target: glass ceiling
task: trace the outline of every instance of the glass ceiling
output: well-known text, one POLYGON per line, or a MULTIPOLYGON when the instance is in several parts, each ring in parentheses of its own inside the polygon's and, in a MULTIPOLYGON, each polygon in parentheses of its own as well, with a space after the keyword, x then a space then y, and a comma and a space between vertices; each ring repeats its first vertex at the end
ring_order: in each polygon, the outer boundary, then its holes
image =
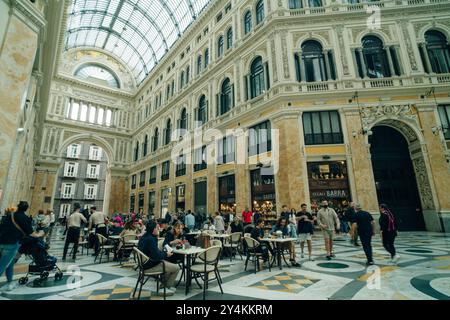
POLYGON ((78 47, 96 47, 111 52, 120 58, 133 72, 137 83, 140 84, 159 61, 211 0, 72 0, 69 10, 68 27, 65 39, 65 50, 78 47))
POLYGON ((83 65, 80 69, 75 72, 75 76, 87 80, 94 79, 104 83, 111 87, 119 88, 119 82, 114 74, 110 71, 100 66, 94 65, 83 65))

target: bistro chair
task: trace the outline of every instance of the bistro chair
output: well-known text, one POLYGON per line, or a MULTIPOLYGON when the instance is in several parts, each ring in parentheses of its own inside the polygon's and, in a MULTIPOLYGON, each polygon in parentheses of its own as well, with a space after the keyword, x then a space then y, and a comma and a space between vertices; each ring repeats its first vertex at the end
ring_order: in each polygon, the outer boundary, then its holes
POLYGON ((211 246, 215 246, 222 247, 223 245, 222 246, 222 241, 220 240, 214 239, 212 240, 211 241, 211 246))
POLYGON ((155 271, 145 270, 144 266, 146 262, 150 261, 150 258, 148 257, 141 251, 138 248, 134 247, 133 250, 134 253, 137 258, 138 266, 138 277, 136 285, 133 294, 134 299, 138 286, 139 286, 138 300, 140 300, 143 284, 144 286, 151 277, 157 281, 157 294, 159 294, 160 284, 161 283, 163 287, 163 296, 165 301, 166 299, 165 272, 165 264, 161 263, 162 267, 162 271, 155 271))
POLYGON ((118 250, 117 255, 121 266, 125 258, 126 258, 130 256, 133 251, 133 248, 136 246, 132 243, 130 243, 130 241, 138 239, 136 235, 125 235, 120 238, 120 247, 118 250))
POLYGON ((191 267, 189 271, 192 272, 192 277, 198 284, 198 278, 200 278, 204 281, 203 288, 203 300, 205 300, 209 282, 217 280, 220 290, 223 295, 223 290, 221 285, 222 281, 219 271, 218 266, 219 261, 222 249, 220 246, 213 246, 196 256, 202 263, 195 264, 191 267), (214 273, 215 277, 211 278, 209 277, 210 273, 214 273))
POLYGON ((109 252, 112 250, 114 250, 114 245, 109 245, 108 242, 107 238, 100 234, 97 234, 97 238, 99 242, 99 254, 95 257, 94 264, 99 256, 100 256, 99 263, 101 263, 103 255, 107 255, 108 259, 108 263, 109 261, 109 252))
MULTIPOLYGON (((259 249, 261 245, 258 241, 250 237, 244 237, 244 240, 246 244, 247 250, 247 257, 245 263, 245 272, 247 269, 248 261, 252 258, 255 265, 255 273, 260 270, 260 267, 259 260, 264 258, 263 254, 259 249)), ((268 264, 269 268, 269 271, 271 271, 270 260, 271 259, 267 259, 268 264)))
POLYGON ((229 252, 230 256, 230 261, 232 261, 233 256, 233 252, 235 255, 237 251, 241 257, 241 260, 243 260, 243 258, 240 252, 239 253, 239 248, 241 243, 242 233, 238 232, 234 233, 232 233, 229 239, 229 242, 224 243, 224 248, 227 248, 229 252))

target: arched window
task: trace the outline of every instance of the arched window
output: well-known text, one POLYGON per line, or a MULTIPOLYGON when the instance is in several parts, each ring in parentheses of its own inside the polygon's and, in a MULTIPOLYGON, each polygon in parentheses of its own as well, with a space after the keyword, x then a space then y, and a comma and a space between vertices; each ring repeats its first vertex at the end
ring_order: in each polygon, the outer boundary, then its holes
POLYGON ((170 143, 171 141, 172 128, 171 119, 168 119, 166 125, 165 131, 164 134, 165 134, 164 139, 164 144, 166 145, 170 143))
POLYGON ((183 109, 180 116, 179 125, 179 129, 182 129, 187 130, 187 113, 186 108, 183 108, 183 109))
POLYGON ((186 69, 186 85, 189 84, 190 78, 190 67, 189 65, 186 69))
POLYGON ((157 151, 157 150, 159 146, 159 130, 157 127, 154 132, 154 134, 152 140, 153 140, 152 143, 152 150, 153 152, 157 151))
POLYGON ((309 7, 320 7, 324 6, 322 4, 322 0, 308 0, 309 2, 309 7))
POLYGON ((206 49, 204 54, 205 58, 204 64, 205 68, 207 68, 209 64, 209 50, 208 48, 206 49))
POLYGON ((225 37, 221 36, 218 38, 217 49, 218 47, 217 54, 218 52, 218 57, 222 57, 224 53, 224 38, 225 37))
POLYGON ((428 55, 431 68, 428 72, 440 73, 450 73, 450 47, 444 34, 438 31, 430 30, 425 33, 426 47, 428 55))
POLYGON ((134 161, 138 161, 139 157, 139 141, 137 141, 136 144, 135 150, 134 161))
POLYGON ((199 103, 197 113, 197 121, 202 122, 200 123, 205 124, 207 120, 207 104, 205 95, 202 95, 199 101, 199 103))
POLYGON ((227 50, 232 48, 233 46, 233 29, 230 27, 227 32, 227 50))
POLYGON ((251 11, 247 11, 244 16, 244 33, 247 34, 251 32, 252 30, 252 15, 251 11))
POLYGON ((303 43, 302 48, 302 57, 304 68, 304 76, 307 82, 326 81, 327 79, 326 72, 325 59, 322 48, 321 44, 316 41, 310 40, 303 43))
POLYGON ((185 73, 186 72, 182 71, 180 77, 180 89, 183 89, 185 82, 185 73))
POLYGON ((220 99, 220 107, 219 114, 222 115, 229 111, 231 108, 233 103, 232 86, 229 78, 226 78, 223 83, 221 88, 220 99))
POLYGON ((289 8, 292 9, 297 9, 302 8, 302 0, 289 0, 289 8))
POLYGON ((251 66, 250 81, 250 88, 251 98, 254 98, 262 94, 265 89, 264 73, 264 69, 262 59, 261 57, 257 57, 253 62, 251 66))
POLYGON ((197 59, 197 74, 200 74, 202 70, 202 57, 200 54, 197 59))
POLYGON ((261 0, 257 3, 256 8, 256 23, 257 25, 261 23, 264 19, 265 17, 264 6, 264 2, 265 1, 261 0))
POLYGON ((383 47, 383 43, 378 37, 372 36, 367 36, 362 39, 362 45, 363 55, 365 67, 367 76, 371 78, 380 78, 387 77, 391 76, 389 69, 386 52, 383 47))
POLYGON ((78 78, 95 83, 102 85, 104 85, 115 88, 120 88, 118 77, 110 70, 102 66, 95 64, 85 64, 80 67, 75 73, 74 75, 78 78))
POLYGON ((143 157, 146 157, 148 153, 148 135, 145 135, 145 137, 143 145, 143 157))

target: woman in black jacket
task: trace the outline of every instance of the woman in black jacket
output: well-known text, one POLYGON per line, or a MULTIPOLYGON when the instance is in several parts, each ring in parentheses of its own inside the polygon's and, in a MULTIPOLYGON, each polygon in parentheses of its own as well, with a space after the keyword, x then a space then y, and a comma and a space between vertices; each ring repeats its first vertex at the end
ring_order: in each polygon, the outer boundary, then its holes
POLYGON ((396 250, 394 244, 395 239, 397 235, 396 225, 394 216, 388 206, 384 204, 380 204, 380 216, 379 220, 380 228, 380 235, 384 248, 389 252, 391 256, 391 260, 393 263, 397 263, 400 256, 396 254, 396 250))

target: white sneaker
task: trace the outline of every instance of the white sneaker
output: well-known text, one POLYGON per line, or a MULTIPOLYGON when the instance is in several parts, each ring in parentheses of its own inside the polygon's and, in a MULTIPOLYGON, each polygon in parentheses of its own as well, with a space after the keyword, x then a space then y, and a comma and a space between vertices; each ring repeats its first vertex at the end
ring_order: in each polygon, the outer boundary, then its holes
POLYGON ((394 259, 392 259, 394 263, 398 263, 399 258, 400 260, 400 255, 396 254, 393 258, 394 259))
POLYGON ((0 291, 7 292, 12 291, 18 287, 18 283, 14 281, 12 282, 10 282, 5 285, 1 288, 0 287, 0 291))

